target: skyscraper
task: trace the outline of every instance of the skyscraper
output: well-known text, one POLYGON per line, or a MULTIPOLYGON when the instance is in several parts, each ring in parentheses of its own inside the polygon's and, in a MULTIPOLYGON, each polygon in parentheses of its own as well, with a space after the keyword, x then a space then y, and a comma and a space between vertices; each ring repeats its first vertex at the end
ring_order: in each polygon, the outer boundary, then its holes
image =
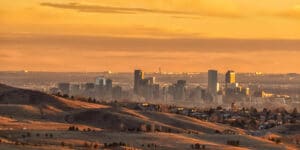
POLYGON ((227 84, 231 84, 236 82, 236 75, 234 71, 230 70, 228 71, 227 72, 225 76, 225 83, 227 84))
POLYGON ((108 79, 107 78, 105 87, 107 92, 111 92, 112 88, 112 80, 110 79, 108 79))
POLYGON ((214 95, 218 94, 217 93, 218 83, 218 74, 217 70, 208 70, 208 93, 214 95))
POLYGON ((236 93, 238 89, 238 83, 236 83, 236 73, 234 71, 230 70, 229 69, 225 75, 225 91, 226 95, 231 95, 236 93))
POLYGON ((150 100, 153 99, 153 86, 152 82, 153 84, 152 78, 144 78, 146 79, 142 79, 140 84, 139 85, 139 95, 144 97, 146 100, 150 100))
POLYGON ((140 94, 141 83, 144 78, 144 72, 143 74, 142 70, 135 70, 134 73, 134 93, 136 94, 140 94))
POLYGON ((105 96, 108 98, 112 98, 112 87, 113 89, 112 80, 111 79, 107 79, 106 81, 105 90, 105 96))
POLYGON ((174 85, 175 89, 173 90, 175 90, 173 94, 174 100, 185 100, 186 94, 186 81, 184 80, 178 80, 176 84, 174 85))

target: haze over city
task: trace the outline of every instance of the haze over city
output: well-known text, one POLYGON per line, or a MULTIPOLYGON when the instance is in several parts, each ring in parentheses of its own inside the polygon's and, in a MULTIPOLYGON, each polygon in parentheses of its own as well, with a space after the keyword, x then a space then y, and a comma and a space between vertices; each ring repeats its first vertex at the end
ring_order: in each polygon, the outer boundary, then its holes
POLYGON ((73 149, 83 150, 87 149, 124 150, 245 150, 295 150, 300 148, 300 4, 300 0, 123 0, 0 0, 0 149, 56 150, 73 149))

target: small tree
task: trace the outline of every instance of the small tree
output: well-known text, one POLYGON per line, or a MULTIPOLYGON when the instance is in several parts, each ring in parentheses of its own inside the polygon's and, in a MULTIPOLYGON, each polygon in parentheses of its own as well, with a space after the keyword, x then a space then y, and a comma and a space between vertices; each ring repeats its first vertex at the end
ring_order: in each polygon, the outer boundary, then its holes
POLYGON ((89 146, 87 142, 85 142, 84 145, 84 147, 88 147, 89 146))
POLYGON ((96 143, 94 145, 95 150, 96 149, 100 146, 96 143))
POLYGON ((92 102, 92 98, 90 96, 88 99, 88 102, 92 103, 90 102, 92 102))
POLYGON ((70 131, 73 131, 73 126, 71 126, 67 129, 70 131))
POLYGON ((294 108, 294 109, 291 115, 292 115, 292 117, 296 118, 298 113, 298 112, 297 108, 294 108))
POLYGON ((278 138, 275 140, 276 144, 280 144, 281 143, 281 139, 278 138))
POLYGON ((217 134, 221 134, 222 133, 218 130, 215 130, 216 135, 217 134))
POLYGON ((69 95, 67 94, 65 94, 61 97, 65 98, 69 98, 69 95))
POLYGON ((202 146, 198 143, 195 144, 195 149, 200 149, 200 146, 202 146))

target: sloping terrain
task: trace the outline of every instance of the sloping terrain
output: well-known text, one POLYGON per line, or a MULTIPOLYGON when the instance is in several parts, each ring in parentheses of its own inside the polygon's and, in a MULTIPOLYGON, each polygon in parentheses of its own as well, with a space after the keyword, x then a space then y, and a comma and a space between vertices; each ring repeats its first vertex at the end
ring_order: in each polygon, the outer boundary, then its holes
POLYGON ((58 109, 58 110, 67 111, 80 108, 98 108, 101 106, 97 105, 91 104, 78 101, 70 102, 72 101, 68 100, 47 94, 37 91, 28 90, 10 87, 2 84, 0 84, 0 104, 11 104, 24 105, 28 105, 46 107, 52 107, 58 109))
POLYGON ((0 85, 0 115, 6 115, 14 117, 19 117, 22 119, 34 119, 49 118, 54 119, 59 116, 63 116, 67 113, 78 110, 92 109, 99 108, 104 108, 109 107, 97 104, 92 104, 84 102, 78 101, 73 101, 51 95, 37 91, 27 90, 23 89, 15 88, 1 84, 0 85))
POLYGON ((15 88, 4 85, 0 85, 0 149, 92 149, 102 149, 111 143, 116 146, 105 148, 107 149, 124 149, 129 147, 139 149, 191 149, 191 145, 197 143, 205 145, 206 149, 226 149, 230 150, 239 149, 296 149, 294 145, 277 144, 265 138, 255 137, 245 134, 245 131, 224 125, 201 121, 196 119, 181 115, 150 111, 139 111, 112 104, 103 105, 72 100, 57 97, 40 92, 15 88), (238 134, 233 135, 217 134, 215 130, 222 131, 229 129, 234 131, 238 134), (231 146, 227 144, 228 140, 239 140, 240 146, 231 146), (125 143, 126 146, 117 146, 117 143, 125 143), (76 127, 72 129, 69 132, 70 127, 76 127))

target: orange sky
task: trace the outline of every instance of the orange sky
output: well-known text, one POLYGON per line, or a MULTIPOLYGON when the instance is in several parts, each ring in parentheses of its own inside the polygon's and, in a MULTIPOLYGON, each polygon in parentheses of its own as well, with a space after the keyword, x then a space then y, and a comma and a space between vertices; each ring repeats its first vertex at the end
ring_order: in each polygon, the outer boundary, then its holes
POLYGON ((0 0, 0 70, 66 71, 101 71, 105 70, 120 71, 130 71, 136 68, 141 68, 147 71, 156 71, 160 66, 164 71, 185 72, 201 72, 213 68, 223 71, 230 69, 242 72, 252 72, 256 71, 269 72, 300 72, 300 31, 300 0, 262 0, 258 1, 248 0, 122 0, 23 0, 16 1, 0 0))

